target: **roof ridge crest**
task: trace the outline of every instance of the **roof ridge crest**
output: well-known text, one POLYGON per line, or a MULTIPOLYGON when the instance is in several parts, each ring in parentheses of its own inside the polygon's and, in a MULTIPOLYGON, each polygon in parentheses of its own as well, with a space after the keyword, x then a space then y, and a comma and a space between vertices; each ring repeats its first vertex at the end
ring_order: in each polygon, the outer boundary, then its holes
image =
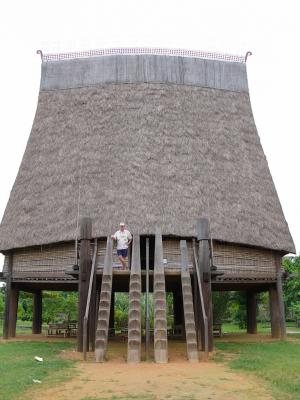
POLYGON ((244 63, 247 61, 247 57, 253 53, 247 52, 245 56, 239 55, 228 54, 217 52, 212 52, 197 50, 178 49, 138 47, 125 47, 123 48, 107 48, 83 51, 58 53, 44 53, 40 50, 37 50, 37 54, 41 55, 42 62, 51 62, 75 59, 104 56, 119 55, 152 55, 175 56, 197 58, 225 61, 228 62, 237 62, 244 63))

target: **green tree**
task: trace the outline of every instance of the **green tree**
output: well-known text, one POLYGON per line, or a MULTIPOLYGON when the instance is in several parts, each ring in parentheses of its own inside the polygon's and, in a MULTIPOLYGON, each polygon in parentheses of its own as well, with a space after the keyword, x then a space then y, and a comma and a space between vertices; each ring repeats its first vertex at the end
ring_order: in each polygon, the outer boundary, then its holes
MULTIPOLYGON (((47 291, 43 291, 43 310, 42 314, 43 322, 48 323, 53 322, 57 322, 61 320, 68 320, 68 321, 77 319, 77 308, 78 296, 77 292, 67 292, 47 291)), ((31 321, 33 314, 33 294, 24 292, 21 291, 19 296, 18 319, 24 321, 31 321)))
POLYGON ((231 294, 230 299, 228 304, 230 317, 234 323, 238 324, 238 326, 242 329, 246 328, 247 315, 246 312, 246 292, 241 292, 235 291, 237 292, 231 292, 231 294))
MULTIPOLYGON (((245 329, 247 325, 247 292, 238 291, 236 292, 231 292, 230 299, 228 305, 228 313, 231 319, 234 323, 238 324, 239 328, 245 329)), ((266 322, 265 307, 266 309, 266 301, 268 301, 268 297, 263 293, 256 293, 257 312, 262 308, 262 314, 264 311, 264 315, 259 316, 259 320, 266 322)), ((269 313, 267 313, 267 314, 269 318, 269 313)))
POLYGON ((129 295, 128 293, 124 293, 118 292, 119 293, 115 293, 114 317, 115 327, 117 329, 126 328, 128 325, 128 321, 129 299, 129 295))
POLYGON ((24 321, 30 321, 32 320, 33 300, 33 296, 31 293, 27 293, 20 290, 19 297, 18 315, 18 319, 24 321))
POLYGON ((227 292, 213 292, 212 296, 213 306, 213 322, 214 324, 218 324, 222 323, 224 319, 229 317, 230 316, 228 306, 231 296, 231 292, 229 291, 225 291, 227 292))
POLYGON ((286 313, 292 315, 292 317, 298 320, 300 319, 300 256, 296 256, 292 258, 286 256, 283 260, 283 266, 286 272, 291 275, 286 280, 283 285, 284 298, 286 313))
POLYGON ((77 310, 78 296, 77 292, 62 292, 45 291, 43 294, 43 321, 47 323, 54 322, 76 320, 77 318, 77 310))

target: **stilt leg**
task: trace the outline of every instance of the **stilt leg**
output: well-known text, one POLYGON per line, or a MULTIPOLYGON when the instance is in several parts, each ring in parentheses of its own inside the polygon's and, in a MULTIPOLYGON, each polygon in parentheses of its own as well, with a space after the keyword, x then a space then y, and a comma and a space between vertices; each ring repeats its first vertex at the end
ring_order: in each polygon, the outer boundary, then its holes
POLYGON ((42 331, 42 291, 38 291, 33 294, 33 314, 32 329, 32 333, 35 334, 40 334, 42 331))
POLYGON ((16 288, 12 286, 11 289, 10 301, 9 308, 9 319, 8 336, 11 337, 15 337, 16 335, 16 330, 17 314, 18 308, 19 290, 16 288))
POLYGON ((256 334, 257 332, 257 325, 256 318, 257 310, 256 297, 256 293, 254 292, 249 291, 248 293, 247 291, 247 333, 252 334, 256 334))

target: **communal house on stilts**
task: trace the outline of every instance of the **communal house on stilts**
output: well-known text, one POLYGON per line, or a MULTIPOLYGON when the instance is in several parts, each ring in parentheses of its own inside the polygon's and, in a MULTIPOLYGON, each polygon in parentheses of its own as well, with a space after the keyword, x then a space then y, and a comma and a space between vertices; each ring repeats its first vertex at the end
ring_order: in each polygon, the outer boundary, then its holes
POLYGON ((153 341, 155 362, 168 362, 168 335, 166 311, 166 292, 172 292, 174 301, 174 320, 187 344, 187 359, 198 362, 199 350, 207 353, 213 349, 212 291, 247 291, 247 329, 249 333, 256 333, 256 293, 269 291, 272 337, 285 337, 284 311, 282 293, 282 257, 295 249, 258 136, 250 104, 245 57, 195 51, 127 48, 60 54, 42 54, 41 81, 37 110, 27 147, 0 226, 0 251, 6 256, 1 280, 6 281, 6 298, 4 320, 4 338, 15 337, 19 290, 34 293, 33 333, 40 334, 42 319, 42 293, 46 290, 78 291, 78 351, 95 350, 95 361, 104 361, 108 345, 108 336, 113 325, 114 293, 129 292, 128 339, 128 362, 140 362, 142 333, 141 294, 148 290, 153 293, 154 309, 153 341), (109 236, 123 219, 133 234, 128 271, 118 269, 116 250, 109 236))

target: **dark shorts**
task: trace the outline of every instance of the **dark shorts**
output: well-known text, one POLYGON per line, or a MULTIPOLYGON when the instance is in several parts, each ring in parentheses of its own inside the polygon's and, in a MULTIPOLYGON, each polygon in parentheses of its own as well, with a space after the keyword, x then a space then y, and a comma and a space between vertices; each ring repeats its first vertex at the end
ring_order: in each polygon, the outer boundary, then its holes
POLYGON ((121 250, 117 250, 117 254, 118 256, 122 256, 122 257, 126 258, 128 254, 128 249, 119 249, 121 250))

